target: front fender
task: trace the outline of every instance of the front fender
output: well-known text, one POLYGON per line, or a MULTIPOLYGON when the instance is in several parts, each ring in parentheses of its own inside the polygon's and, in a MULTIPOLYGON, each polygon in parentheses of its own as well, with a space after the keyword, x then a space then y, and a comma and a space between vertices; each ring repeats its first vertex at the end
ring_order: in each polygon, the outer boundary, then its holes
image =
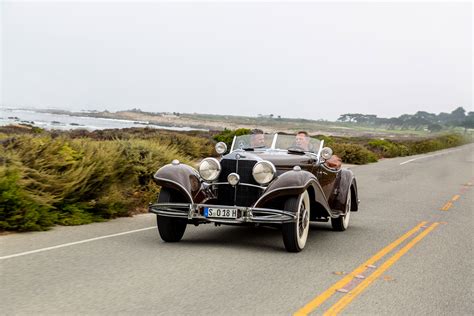
POLYGON ((288 196, 301 194, 310 187, 312 188, 316 202, 325 208, 326 212, 330 214, 330 208, 323 191, 316 177, 309 172, 300 170, 291 170, 282 174, 269 185, 263 194, 255 204, 256 207, 262 206, 269 201, 282 196, 288 196))
POLYGON ((190 203, 193 203, 193 198, 198 192, 200 188, 200 183, 199 176, 197 170, 187 165, 177 163, 179 164, 168 164, 160 168, 154 175, 154 181, 160 186, 177 190, 183 194, 187 198, 190 203))
POLYGON ((336 180, 337 184, 330 198, 330 204, 333 209, 345 212, 346 203, 347 199, 347 194, 352 193, 351 202, 351 211, 358 211, 358 193, 356 180, 352 171, 348 169, 342 169, 339 176, 340 178, 336 180))

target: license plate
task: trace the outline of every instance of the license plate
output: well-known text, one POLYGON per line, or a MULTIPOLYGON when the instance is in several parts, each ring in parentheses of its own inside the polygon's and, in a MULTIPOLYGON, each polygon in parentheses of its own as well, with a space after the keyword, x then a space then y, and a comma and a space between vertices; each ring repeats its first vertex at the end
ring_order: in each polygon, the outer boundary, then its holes
POLYGON ((208 218, 229 218, 233 219, 237 218, 237 209, 216 208, 210 208, 206 207, 205 209, 204 207, 204 216, 208 218))

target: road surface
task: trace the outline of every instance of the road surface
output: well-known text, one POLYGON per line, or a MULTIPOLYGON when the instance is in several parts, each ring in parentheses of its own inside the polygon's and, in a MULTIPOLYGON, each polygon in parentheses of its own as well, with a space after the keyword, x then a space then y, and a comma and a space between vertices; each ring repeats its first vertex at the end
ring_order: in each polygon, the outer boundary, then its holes
POLYGON ((165 243, 160 240, 155 225, 155 215, 147 214, 79 227, 59 227, 50 231, 0 236, 1 314, 122 314, 207 315, 263 315, 320 314, 461 315, 474 314, 473 275, 474 146, 467 146, 423 155, 383 160, 374 164, 352 167, 358 181, 361 203, 358 212, 352 214, 349 230, 342 232, 331 231, 329 223, 316 223, 311 225, 308 241, 303 252, 296 254, 285 252, 280 231, 268 228, 216 227, 212 225, 189 226, 181 243, 165 243))

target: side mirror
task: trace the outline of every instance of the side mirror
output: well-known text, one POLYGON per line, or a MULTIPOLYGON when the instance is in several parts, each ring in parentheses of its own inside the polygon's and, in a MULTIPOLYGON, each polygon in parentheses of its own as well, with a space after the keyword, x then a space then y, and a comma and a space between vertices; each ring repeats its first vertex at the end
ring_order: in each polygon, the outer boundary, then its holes
POLYGON ((321 156, 324 160, 328 160, 332 157, 333 153, 332 149, 328 147, 324 147, 321 152, 321 156))

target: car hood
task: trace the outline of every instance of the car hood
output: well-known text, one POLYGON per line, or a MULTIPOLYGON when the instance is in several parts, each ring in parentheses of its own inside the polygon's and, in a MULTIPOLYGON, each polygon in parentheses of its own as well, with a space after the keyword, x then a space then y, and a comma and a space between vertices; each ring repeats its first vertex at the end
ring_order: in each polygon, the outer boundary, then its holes
POLYGON ((244 160, 253 160, 257 161, 266 160, 271 162, 275 165, 276 169, 281 171, 286 170, 291 170, 295 166, 300 166, 302 169, 307 170, 311 168, 314 162, 314 158, 310 157, 309 155, 303 154, 293 154, 285 152, 279 151, 233 151, 233 152, 223 157, 223 159, 237 159, 237 155, 240 155, 239 159, 244 160))

